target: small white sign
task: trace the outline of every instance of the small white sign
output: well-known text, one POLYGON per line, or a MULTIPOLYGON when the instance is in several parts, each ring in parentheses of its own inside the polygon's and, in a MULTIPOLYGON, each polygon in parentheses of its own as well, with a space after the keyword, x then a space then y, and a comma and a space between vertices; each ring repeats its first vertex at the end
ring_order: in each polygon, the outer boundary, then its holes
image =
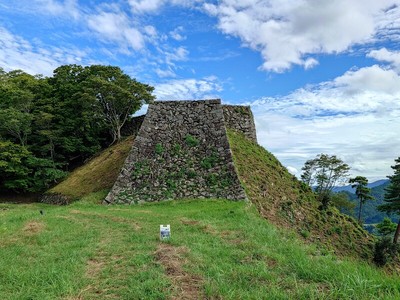
POLYGON ((160 240, 169 240, 171 235, 170 230, 170 226, 169 224, 167 225, 160 225, 160 240))

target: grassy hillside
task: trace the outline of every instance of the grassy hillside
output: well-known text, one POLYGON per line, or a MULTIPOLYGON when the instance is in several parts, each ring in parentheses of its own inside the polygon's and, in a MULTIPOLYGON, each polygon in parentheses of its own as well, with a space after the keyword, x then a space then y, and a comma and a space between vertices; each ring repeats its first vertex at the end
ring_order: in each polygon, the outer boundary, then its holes
POLYGON ((262 218, 251 203, 225 201, 221 200, 177 201, 137 206, 104 206, 87 202, 99 202, 106 194, 99 192, 67 206, 0 204, 0 299, 210 299, 400 299, 400 277, 388 276, 374 267, 354 260, 340 259, 328 253, 323 253, 313 246, 306 246, 296 235, 284 230, 280 230, 262 218), (171 224, 172 238, 170 242, 160 242, 158 238, 159 224, 171 224))
POLYGON ((91 159, 88 163, 76 169, 62 182, 47 192, 49 194, 60 194, 67 197, 71 200, 75 200, 87 194, 111 188, 115 181, 131 148, 133 140, 132 136, 115 145, 101 152, 95 157, 91 159))
POLYGON ((371 258, 373 246, 373 239, 355 220, 341 213, 336 208, 331 208, 326 211, 320 211, 318 203, 310 188, 302 183, 289 173, 273 155, 260 146, 250 141, 241 134, 229 130, 228 135, 238 173, 252 202, 256 205, 261 215, 274 224, 296 231, 307 240, 322 245, 326 249, 338 254, 364 258, 371 258))

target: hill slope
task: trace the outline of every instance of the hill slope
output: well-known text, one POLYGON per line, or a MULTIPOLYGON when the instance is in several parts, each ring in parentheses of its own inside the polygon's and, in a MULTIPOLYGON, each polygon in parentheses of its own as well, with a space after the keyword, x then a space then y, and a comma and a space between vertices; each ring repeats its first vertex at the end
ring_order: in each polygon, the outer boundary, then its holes
POLYGON ((45 193, 50 197, 59 195, 66 200, 64 202, 70 202, 78 199, 90 193, 108 189, 110 189, 114 183, 132 146, 133 137, 129 137, 121 142, 106 149, 101 152, 84 165, 76 169, 63 181, 45 193))
POLYGON ((228 135, 236 166, 240 177, 252 202, 256 205, 262 216, 278 226, 282 226, 296 231, 308 240, 318 244, 322 244, 326 248, 338 254, 366 258, 371 258, 373 245, 373 239, 354 219, 342 214, 335 207, 322 212, 318 209, 319 205, 311 189, 289 173, 273 155, 257 144, 248 140, 243 135, 229 130, 228 135))

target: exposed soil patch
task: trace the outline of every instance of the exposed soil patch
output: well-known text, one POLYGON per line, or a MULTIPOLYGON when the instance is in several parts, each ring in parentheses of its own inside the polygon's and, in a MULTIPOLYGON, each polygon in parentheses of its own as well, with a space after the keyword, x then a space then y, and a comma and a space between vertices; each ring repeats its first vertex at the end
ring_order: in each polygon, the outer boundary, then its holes
POLYGON ((271 268, 275 268, 278 264, 277 260, 273 258, 269 257, 267 257, 265 261, 268 267, 271 268))
POLYGON ((166 275, 168 276, 173 283, 174 289, 174 294, 172 299, 203 299, 204 297, 202 290, 202 279, 198 276, 187 272, 183 269, 183 265, 187 262, 183 256, 189 251, 186 247, 177 247, 164 243, 160 243, 155 253, 156 261, 164 267, 166 275))
POLYGON ((198 225, 199 223, 199 221, 189 219, 185 218, 181 218, 180 220, 182 224, 187 225, 198 225))
POLYGON ((43 230, 45 226, 43 223, 35 221, 31 221, 27 223, 26 223, 23 229, 23 231, 29 235, 33 235, 38 233, 42 231, 43 230))
POLYGON ((89 259, 87 262, 86 273, 86 277, 91 278, 93 278, 97 276, 100 272, 105 264, 105 262, 100 259, 92 258, 94 259, 89 259))
POLYGON ((203 226, 202 227, 203 232, 210 234, 214 236, 219 236, 219 232, 211 225, 209 224, 207 224, 203 226))

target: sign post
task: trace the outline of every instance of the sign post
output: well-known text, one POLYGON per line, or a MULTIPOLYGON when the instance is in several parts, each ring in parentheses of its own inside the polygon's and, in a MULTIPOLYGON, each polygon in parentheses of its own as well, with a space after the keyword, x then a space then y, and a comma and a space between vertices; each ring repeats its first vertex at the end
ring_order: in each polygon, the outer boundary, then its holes
POLYGON ((169 224, 167 225, 160 225, 160 240, 169 240, 171 235, 170 230, 170 226, 169 224))

